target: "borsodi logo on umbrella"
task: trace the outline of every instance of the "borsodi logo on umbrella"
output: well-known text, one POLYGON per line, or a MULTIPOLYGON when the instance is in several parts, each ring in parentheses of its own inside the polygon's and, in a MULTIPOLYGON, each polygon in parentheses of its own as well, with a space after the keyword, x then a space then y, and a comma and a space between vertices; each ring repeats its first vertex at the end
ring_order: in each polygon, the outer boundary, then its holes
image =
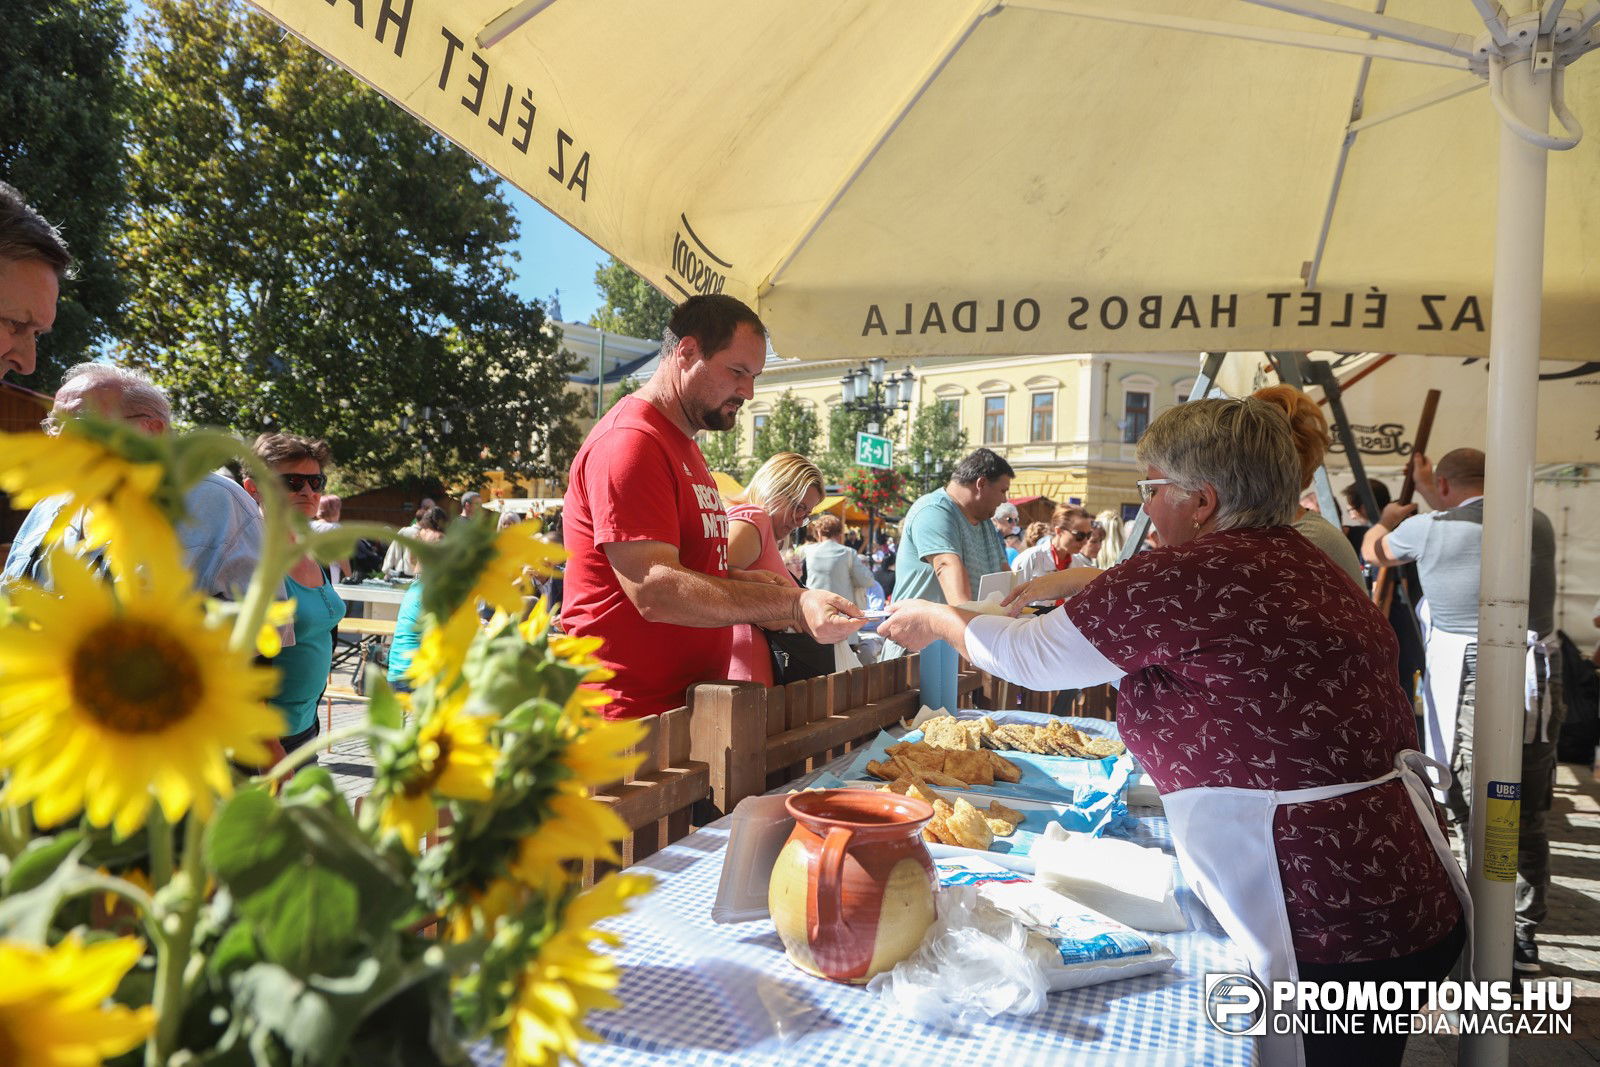
POLYGON ((1248 973, 1206 973, 1204 1011, 1208 1022, 1219 1032, 1233 1036, 1261 1036, 1268 1033, 1306 1035, 1369 1035, 1421 1033, 1571 1035, 1572 980, 1568 979, 1516 983, 1505 981, 1274 982, 1265 986, 1248 973))

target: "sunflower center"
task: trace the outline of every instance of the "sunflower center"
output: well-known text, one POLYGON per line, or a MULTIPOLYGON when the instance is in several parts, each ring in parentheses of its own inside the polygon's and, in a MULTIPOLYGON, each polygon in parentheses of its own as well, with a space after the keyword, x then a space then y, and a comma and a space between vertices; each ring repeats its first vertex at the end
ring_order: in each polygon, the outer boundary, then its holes
POLYGON ((445 771, 448 766, 452 740, 448 734, 442 733, 432 739, 430 744, 422 746, 425 753, 432 748, 431 758, 424 758, 419 764, 416 773, 408 778, 404 786, 405 794, 412 799, 430 793, 445 771))
POLYGON ((161 628, 142 621, 117 619, 98 627, 84 638, 72 659, 71 676, 75 701, 95 720, 110 730, 126 734, 157 733, 190 716, 200 702, 203 684, 200 668, 189 648, 161 628))

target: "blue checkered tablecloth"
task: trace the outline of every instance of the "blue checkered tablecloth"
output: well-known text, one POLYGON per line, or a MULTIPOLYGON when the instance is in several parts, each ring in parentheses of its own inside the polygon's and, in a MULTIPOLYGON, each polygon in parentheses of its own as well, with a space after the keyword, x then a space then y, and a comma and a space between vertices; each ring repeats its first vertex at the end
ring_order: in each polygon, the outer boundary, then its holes
MULTIPOLYGON (((869 1067, 888 1064, 1025 1066, 1035 1064, 1254 1065, 1258 1056, 1254 1039, 1225 1036, 1212 1028, 1202 1012, 1205 973, 1246 971, 1243 957, 1179 876, 1179 899, 1190 929, 1157 936, 1177 957, 1169 972, 1051 994, 1043 1011, 1028 1017, 1002 1016, 961 1033, 935 1030, 886 1011, 872 992, 807 976, 789 963, 769 920, 718 926, 710 920, 728 834, 724 819, 653 855, 633 869, 655 873, 659 885, 631 913, 607 925, 624 939, 615 955, 623 971, 618 995, 625 1008, 591 1015, 589 1024, 605 1043, 584 1046, 581 1058, 590 1066, 659 1064, 743 1067, 755 1064, 869 1067)), ((1121 836, 1171 851, 1165 819, 1146 815, 1121 836)), ((473 1059, 484 1067, 499 1063, 499 1052, 480 1046, 473 1059)))

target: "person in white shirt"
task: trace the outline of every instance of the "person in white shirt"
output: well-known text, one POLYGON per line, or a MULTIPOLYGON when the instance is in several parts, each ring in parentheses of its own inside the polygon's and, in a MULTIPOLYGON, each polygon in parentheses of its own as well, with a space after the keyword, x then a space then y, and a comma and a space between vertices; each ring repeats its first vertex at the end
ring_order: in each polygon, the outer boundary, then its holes
MULTIPOLYGON (((1092 533, 1093 520, 1087 510, 1074 505, 1059 505, 1052 514, 1049 534, 1019 554, 1012 567, 1018 584, 1049 573, 1066 569, 1075 565, 1085 565, 1079 555, 1085 548, 1092 533)), ((1057 600, 1036 601, 1035 606, 1052 606, 1057 600)))

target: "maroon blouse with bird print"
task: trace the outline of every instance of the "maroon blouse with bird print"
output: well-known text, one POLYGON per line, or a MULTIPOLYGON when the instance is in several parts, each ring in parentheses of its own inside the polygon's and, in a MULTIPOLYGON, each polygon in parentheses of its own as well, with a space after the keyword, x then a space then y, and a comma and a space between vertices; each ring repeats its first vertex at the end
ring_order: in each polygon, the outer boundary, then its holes
MULTIPOLYGON (((1389 772, 1397 751, 1418 747, 1412 709, 1397 682, 1397 643, 1387 620, 1328 557, 1287 525, 1210 533, 1186 544, 1143 552, 1098 578, 1065 605, 1072 620, 1101 654, 1128 673, 1120 683, 1117 716, 1122 738, 1162 793, 1201 785, 1286 790, 1367 781, 1389 772)), ((1327 964, 1387 959, 1427 948, 1449 932, 1461 915, 1459 903, 1401 782, 1397 780, 1334 799, 1279 807, 1275 819, 1278 865, 1297 958, 1327 964)))

